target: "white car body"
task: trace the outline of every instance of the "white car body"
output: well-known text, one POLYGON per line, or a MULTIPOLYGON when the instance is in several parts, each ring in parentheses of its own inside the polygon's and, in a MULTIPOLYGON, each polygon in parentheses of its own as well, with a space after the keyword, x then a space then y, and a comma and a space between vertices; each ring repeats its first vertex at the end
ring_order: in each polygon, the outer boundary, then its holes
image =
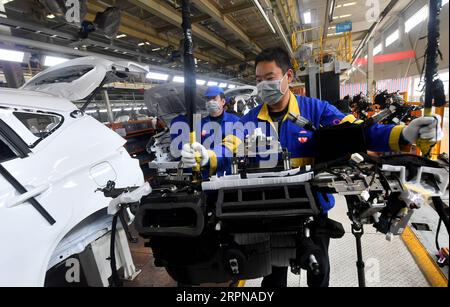
MULTIPOLYGON (((110 227, 110 218, 107 214, 106 209, 111 200, 95 190, 105 186, 109 180, 115 181, 117 188, 140 186, 144 184, 144 178, 138 160, 132 159, 123 146, 126 141, 114 132, 90 116, 82 114, 71 101, 87 97, 103 80, 109 71, 121 68, 138 72, 143 69, 130 63, 120 64, 94 57, 88 57, 70 61, 48 69, 31 80, 21 90, 9 89, 0 89, 0 120, 14 132, 15 140, 28 148, 26 156, 8 159, 0 163, 27 191, 26 195, 17 191, 10 182, 0 175, 0 286, 43 286, 48 269, 74 254, 82 251, 91 242, 96 239, 110 227), (18 117, 18 113, 26 118, 36 116, 55 116, 56 124, 45 128, 52 132, 42 139, 38 138, 18 117), (72 82, 35 82, 44 79, 53 72, 63 71, 71 66, 92 65, 92 70, 72 82), (27 201, 31 194, 53 218, 56 222, 52 225, 27 201)), ((9 143, 4 138, 0 135, 0 142, 9 143)))
POLYGON ((240 104, 244 106, 243 115, 247 114, 251 109, 248 105, 247 107, 247 101, 249 101, 252 97, 256 97, 258 95, 257 88, 254 86, 241 86, 236 88, 225 91, 225 96, 228 97, 234 97, 236 103, 234 106, 234 111, 238 112, 238 105, 240 104))
POLYGON ((247 100, 254 96, 257 96, 257 88, 254 86, 241 86, 225 91, 225 95, 228 97, 235 97, 235 99, 242 99, 247 100))

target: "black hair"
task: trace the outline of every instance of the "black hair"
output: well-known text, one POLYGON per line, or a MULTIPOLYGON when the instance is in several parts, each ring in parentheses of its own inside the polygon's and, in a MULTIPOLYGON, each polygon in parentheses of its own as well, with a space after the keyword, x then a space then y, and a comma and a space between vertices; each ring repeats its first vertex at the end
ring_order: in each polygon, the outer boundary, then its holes
POLYGON ((255 63, 255 67, 261 62, 270 62, 275 61, 278 67, 282 69, 283 73, 286 73, 289 69, 293 69, 293 67, 292 63, 288 54, 285 50, 280 47, 271 47, 273 48, 268 48, 261 51, 261 52, 256 58, 255 63))

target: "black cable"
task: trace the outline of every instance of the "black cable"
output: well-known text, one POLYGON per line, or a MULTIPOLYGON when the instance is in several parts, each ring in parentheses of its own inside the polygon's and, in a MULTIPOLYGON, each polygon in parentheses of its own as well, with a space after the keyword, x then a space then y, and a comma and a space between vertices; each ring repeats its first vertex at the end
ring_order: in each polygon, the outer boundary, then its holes
POLYGON ((117 226, 119 216, 121 213, 123 208, 121 207, 117 213, 113 216, 111 231, 110 252, 110 259, 111 275, 111 279, 110 286, 113 287, 117 287, 121 286, 121 283, 117 270, 115 251, 115 242, 117 226))
POLYGON ((438 224, 436 234, 435 240, 436 246, 438 253, 441 249, 439 243, 439 235, 442 223, 442 219, 440 217, 438 224))

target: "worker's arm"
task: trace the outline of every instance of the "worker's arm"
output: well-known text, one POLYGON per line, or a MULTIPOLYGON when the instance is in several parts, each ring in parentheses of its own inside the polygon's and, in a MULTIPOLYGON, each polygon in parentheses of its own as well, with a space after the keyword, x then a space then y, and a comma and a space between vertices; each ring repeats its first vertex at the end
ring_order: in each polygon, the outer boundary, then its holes
MULTIPOLYGON (((368 150, 379 152, 398 152, 404 150, 408 150, 406 146, 401 142, 402 138, 402 132, 405 126, 386 125, 375 124, 365 128, 365 136, 368 148, 368 150)), ((363 121, 358 120, 352 115, 345 115, 332 105, 326 102, 320 101, 322 112, 321 111, 320 125, 325 126, 340 124, 347 122, 358 124, 362 124, 363 121)))
POLYGON ((226 136, 220 144, 214 144, 211 150, 203 150, 202 146, 196 145, 196 148, 189 149, 188 147, 184 148, 181 154, 182 156, 182 160, 188 167, 192 167, 194 164, 192 158, 193 151, 196 151, 202 155, 202 167, 205 169, 209 169, 209 174, 212 175, 217 174, 221 176, 225 173, 231 173, 231 158, 238 152, 238 148, 242 145, 245 135, 244 122, 241 120, 233 124, 234 128, 231 133, 226 136), (206 157, 203 156, 207 153, 206 157))

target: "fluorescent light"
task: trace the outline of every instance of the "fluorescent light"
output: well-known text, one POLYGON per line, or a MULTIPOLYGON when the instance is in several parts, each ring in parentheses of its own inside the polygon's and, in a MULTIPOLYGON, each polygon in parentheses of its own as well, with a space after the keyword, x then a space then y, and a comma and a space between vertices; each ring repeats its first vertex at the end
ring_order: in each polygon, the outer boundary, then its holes
POLYGON ((124 111, 132 111, 134 109, 130 108, 125 108, 124 111))
POLYGON ((153 52, 161 50, 161 48, 156 48, 151 50, 153 51, 153 52))
POLYGON ((196 80, 196 84, 202 86, 206 84, 206 80, 202 80, 198 79, 196 80))
POLYGON ((49 19, 54 19, 55 17, 55 15, 51 14, 49 14, 45 17, 49 19))
POLYGON ((235 89, 236 87, 236 85, 230 84, 228 87, 228 89, 235 89))
POLYGON ((405 23, 405 32, 408 33, 415 27, 419 24, 424 21, 428 18, 428 5, 425 5, 418 11, 408 19, 405 23))
POLYGON ((103 109, 98 112, 102 113, 107 113, 107 110, 105 109, 103 109))
POLYGON ((219 86, 221 88, 227 88, 228 84, 226 83, 220 83, 219 86))
POLYGON ((161 73, 153 72, 149 72, 146 76, 147 79, 159 80, 163 81, 167 81, 170 75, 161 73))
POLYGON ((22 52, 12 50, 0 49, 0 60, 14 62, 19 62, 19 63, 23 62, 24 58, 24 53, 22 52))
POLYGON ((127 37, 127 35, 125 34, 119 34, 121 35, 117 35, 116 38, 117 39, 119 39, 127 37))
POLYGON ((184 77, 180 76, 176 76, 173 78, 173 82, 180 83, 184 83, 184 77))
POLYGON ((352 16, 352 14, 343 14, 345 15, 335 16, 334 15, 333 19, 340 19, 347 18, 352 16))
POLYGON ((207 86, 217 86, 218 84, 218 82, 213 81, 209 81, 207 84, 207 86))
POLYGON ((57 65, 65 62, 69 60, 65 58, 64 58, 49 56, 45 56, 44 65, 44 66, 49 67, 57 65))
POLYGON ((387 47, 389 46, 399 39, 399 30, 396 30, 392 33, 386 38, 385 45, 387 47))
POLYGON ((142 46, 146 44, 143 42, 141 43, 139 43, 138 46, 142 46))
POLYGON ((308 11, 303 14, 304 22, 306 24, 310 24, 311 22, 311 11, 308 11))
POLYGON ((270 28, 273 33, 275 34, 276 32, 269 18, 264 10, 258 0, 253 0, 253 1, 257 7, 260 12, 263 16, 270 28))
POLYGON ((119 112, 123 110, 119 108, 111 110, 114 112, 119 112))
POLYGON ((345 7, 352 6, 358 4, 355 2, 348 2, 350 3, 345 3, 341 6, 345 7))
POLYGON ((96 110, 88 110, 86 111, 85 112, 85 113, 90 114, 96 113, 98 111, 96 110))
POLYGON ((377 45, 373 48, 373 56, 374 56, 382 52, 382 45, 381 43, 377 45))

